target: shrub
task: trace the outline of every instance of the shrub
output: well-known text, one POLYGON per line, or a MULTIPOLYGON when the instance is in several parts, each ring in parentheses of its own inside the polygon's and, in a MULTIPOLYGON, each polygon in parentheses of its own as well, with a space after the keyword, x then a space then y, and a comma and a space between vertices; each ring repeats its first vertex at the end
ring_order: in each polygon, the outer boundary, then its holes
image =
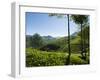
POLYGON ((71 55, 71 64, 76 65, 83 64, 87 64, 87 61, 84 60, 80 58, 80 56, 76 54, 72 54, 74 55, 71 55))

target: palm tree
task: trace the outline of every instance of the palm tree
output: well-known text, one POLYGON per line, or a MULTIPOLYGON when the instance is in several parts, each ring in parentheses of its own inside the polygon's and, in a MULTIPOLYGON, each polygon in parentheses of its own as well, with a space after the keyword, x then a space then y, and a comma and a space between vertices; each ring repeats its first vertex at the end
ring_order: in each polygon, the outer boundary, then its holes
POLYGON ((83 34, 84 36, 82 29, 83 31, 84 24, 88 23, 88 16, 86 15, 71 15, 72 20, 81 27, 81 54, 83 58, 86 58, 86 54, 85 44, 83 40, 85 40, 83 38, 83 34), (83 54, 84 52, 85 54, 85 55, 83 54))

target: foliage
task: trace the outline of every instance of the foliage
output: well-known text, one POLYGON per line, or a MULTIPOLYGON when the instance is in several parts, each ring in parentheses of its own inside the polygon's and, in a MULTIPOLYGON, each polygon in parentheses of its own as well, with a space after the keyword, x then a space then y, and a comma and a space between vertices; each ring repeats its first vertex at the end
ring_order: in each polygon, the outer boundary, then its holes
POLYGON ((61 65, 65 65, 66 61, 66 54, 64 53, 58 53, 54 52, 40 51, 35 49, 29 48, 26 50, 26 65, 27 67, 36 66, 54 66, 61 65))
POLYGON ((32 37, 30 35, 26 35, 26 45, 27 49, 28 47, 32 47, 32 37))
POLYGON ((77 65, 82 64, 88 64, 88 62, 82 59, 81 58, 81 54, 80 56, 76 54, 72 54, 74 55, 71 55, 71 60, 70 64, 75 65, 76 65, 79 64, 77 65))
POLYGON ((56 44, 48 44, 40 48, 40 50, 45 51, 56 51, 61 47, 56 44))
MULTIPOLYGON (((35 49, 31 48, 27 48, 26 51, 26 65, 27 67, 40 66, 57 66, 66 65, 67 61, 68 55, 67 53, 56 52, 52 52, 42 51, 35 49)), ((70 64, 72 65, 87 64, 89 63, 89 56, 88 56, 86 61, 82 59, 81 59, 80 55, 81 56, 80 54, 72 54, 71 56, 71 60, 70 64)))
POLYGON ((43 44, 44 43, 42 37, 38 34, 37 33, 33 35, 32 38, 32 47, 35 48, 40 48, 43 44))
POLYGON ((86 15, 71 15, 72 20, 77 24, 86 24, 88 21, 88 16, 86 15))
POLYGON ((87 57, 83 55, 84 52, 85 54, 86 55, 87 50, 86 52, 85 39, 85 32, 83 32, 83 28, 84 26, 82 25, 88 25, 89 23, 89 19, 87 15, 71 15, 72 20, 77 24, 79 24, 81 29, 80 38, 81 36, 81 53, 82 57, 86 57, 85 58, 87 57))
MULTIPOLYGON (((88 44, 89 44, 89 26, 85 25, 84 26, 82 33, 83 34, 85 35, 83 36, 84 38, 85 43, 88 44)), ((79 32, 78 35, 81 36, 81 32, 79 32)))
POLYGON ((62 14, 52 13, 49 14, 50 17, 54 17, 54 16, 58 18, 66 18, 66 15, 62 14))

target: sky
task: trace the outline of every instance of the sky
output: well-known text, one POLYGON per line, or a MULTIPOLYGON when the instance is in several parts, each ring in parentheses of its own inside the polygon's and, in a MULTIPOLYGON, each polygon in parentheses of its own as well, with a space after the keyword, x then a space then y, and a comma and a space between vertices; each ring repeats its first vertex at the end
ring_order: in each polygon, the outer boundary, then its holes
MULTIPOLYGON (((60 18, 56 16, 49 16, 49 14, 47 13, 38 13, 30 12, 26 12, 25 15, 26 30, 26 35, 34 35, 36 33, 40 34, 42 36, 46 36, 51 35, 49 36, 57 37, 68 36, 68 28, 67 24, 68 20, 67 22, 67 16, 66 15, 62 15, 65 16, 60 18)), ((78 29, 78 25, 76 24, 72 21, 70 21, 70 34, 71 34, 77 31, 78 29)))

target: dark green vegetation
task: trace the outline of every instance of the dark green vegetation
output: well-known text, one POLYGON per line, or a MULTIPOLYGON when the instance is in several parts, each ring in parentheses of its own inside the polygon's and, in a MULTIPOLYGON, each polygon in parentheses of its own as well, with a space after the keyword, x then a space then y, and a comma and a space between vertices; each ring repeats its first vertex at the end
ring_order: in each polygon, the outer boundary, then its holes
POLYGON ((86 55, 87 51, 86 48, 87 50, 88 43, 85 43, 88 41, 89 43, 88 39, 89 41, 89 30, 88 28, 87 30, 87 25, 89 29, 89 18, 88 15, 71 15, 72 20, 77 24, 80 26, 81 30, 80 34, 81 40, 81 47, 80 45, 81 49, 81 52, 82 58, 86 59, 86 55), (87 37, 84 36, 88 35, 87 37), (87 31, 88 29, 88 32, 85 31, 87 31))
MULTIPOLYGON (((34 36, 28 35, 26 37, 26 65, 27 67, 38 66, 52 66, 63 65, 67 65, 68 63, 68 37, 64 36, 66 37, 57 37, 57 38, 50 36, 40 36, 40 35, 36 33, 37 34, 32 35, 34 36)), ((81 33, 80 31, 78 32, 73 33, 70 37, 71 53, 72 53, 70 57, 70 65, 74 65, 89 64, 89 42, 88 40, 89 36, 87 34, 89 34, 89 28, 87 25, 83 30, 83 32, 86 31, 85 36, 86 34, 85 39, 85 43, 86 42, 85 46, 87 51, 86 55, 86 59, 83 59, 81 55, 81 40, 80 33, 81 33)))
MULTIPOLYGON (((27 67, 38 66, 60 66, 58 65, 62 66, 60 65, 66 65, 67 63, 68 54, 66 53, 61 52, 63 53, 60 52, 52 52, 42 51, 30 48, 29 47, 26 51, 26 65, 27 67)), ((70 64, 72 65, 83 64, 88 64, 89 60, 89 56, 87 56, 87 60, 84 60, 80 58, 82 56, 79 54, 72 54, 71 56, 71 60, 70 64)))

